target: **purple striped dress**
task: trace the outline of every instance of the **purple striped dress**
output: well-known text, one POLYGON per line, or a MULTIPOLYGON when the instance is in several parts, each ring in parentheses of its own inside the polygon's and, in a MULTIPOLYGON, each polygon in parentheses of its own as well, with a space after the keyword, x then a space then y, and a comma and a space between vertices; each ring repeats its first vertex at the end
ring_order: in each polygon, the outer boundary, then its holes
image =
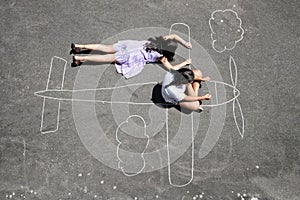
POLYGON ((146 40, 141 41, 133 40, 122 40, 117 42, 117 43, 113 45, 115 52, 116 61, 115 65, 117 72, 122 74, 126 79, 128 79, 140 73, 143 69, 146 63, 155 62, 157 62, 159 58, 163 56, 163 55, 155 51, 150 51, 146 52, 144 48, 146 43, 150 42, 146 40))

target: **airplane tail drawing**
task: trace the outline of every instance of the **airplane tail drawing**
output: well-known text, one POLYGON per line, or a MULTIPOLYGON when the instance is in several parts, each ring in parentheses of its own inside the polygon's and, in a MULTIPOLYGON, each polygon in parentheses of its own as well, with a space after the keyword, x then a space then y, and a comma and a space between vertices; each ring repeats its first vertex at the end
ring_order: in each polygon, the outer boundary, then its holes
MULTIPOLYGON (((44 98, 43 97, 42 111, 40 128, 40 132, 43 134, 52 133, 57 131, 59 126, 60 110, 61 102, 55 100, 44 98)), ((46 91, 50 89, 63 89, 64 83, 65 74, 67 62, 65 59, 55 56, 51 58, 51 63, 49 71, 48 76, 46 87, 46 91), (60 73, 63 76, 58 79, 52 74, 55 74, 60 72, 62 71, 64 72, 60 73)))

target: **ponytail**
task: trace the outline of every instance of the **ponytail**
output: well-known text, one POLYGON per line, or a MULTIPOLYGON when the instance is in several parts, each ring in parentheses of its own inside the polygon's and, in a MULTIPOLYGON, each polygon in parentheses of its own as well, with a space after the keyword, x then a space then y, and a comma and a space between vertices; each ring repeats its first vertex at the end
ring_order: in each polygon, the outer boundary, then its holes
POLYGON ((150 38, 147 40, 150 42, 145 45, 145 49, 147 52, 151 51, 155 51, 161 54, 169 60, 167 61, 172 61, 175 55, 175 50, 176 50, 178 46, 177 42, 174 41, 170 39, 165 40, 163 37, 164 36, 158 36, 160 37, 150 38))

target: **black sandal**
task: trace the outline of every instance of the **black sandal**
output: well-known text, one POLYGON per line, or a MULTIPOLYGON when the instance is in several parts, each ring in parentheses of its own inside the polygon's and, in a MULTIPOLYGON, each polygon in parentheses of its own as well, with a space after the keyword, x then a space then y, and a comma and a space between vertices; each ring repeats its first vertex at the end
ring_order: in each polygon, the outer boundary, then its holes
POLYGON ((81 48, 77 47, 76 48, 74 43, 71 43, 71 49, 70 54, 74 54, 79 53, 81 52, 81 48))
POLYGON ((81 65, 83 63, 80 61, 75 59, 75 56, 72 57, 73 61, 71 64, 71 67, 76 67, 81 65))

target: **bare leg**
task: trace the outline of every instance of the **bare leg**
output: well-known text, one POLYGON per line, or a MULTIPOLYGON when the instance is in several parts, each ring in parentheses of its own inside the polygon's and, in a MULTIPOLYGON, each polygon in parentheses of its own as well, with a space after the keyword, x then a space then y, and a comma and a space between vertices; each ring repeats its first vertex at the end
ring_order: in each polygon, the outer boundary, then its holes
POLYGON ((96 50, 108 53, 115 53, 115 51, 113 47, 113 45, 97 44, 83 44, 85 45, 79 44, 75 44, 75 48, 76 47, 83 49, 96 50))
MULTIPOLYGON (((187 84, 187 88, 186 91, 187 95, 192 96, 198 96, 199 86, 200 84, 196 82, 192 84, 187 84), (197 87, 198 85, 198 89, 197 87), (195 86, 195 90, 194 88, 195 86)), ((200 105, 199 101, 194 101, 192 102, 180 102, 179 104, 180 106, 185 108, 189 110, 193 110, 194 111, 199 109, 200 105)))
POLYGON ((198 96, 200 85, 200 83, 198 82, 193 82, 192 85, 193 89, 195 92, 196 96, 198 96))
POLYGON ((80 56, 75 56, 75 60, 83 61, 100 62, 104 62, 102 63, 109 62, 114 62, 116 61, 115 56, 114 54, 108 54, 104 55, 96 55, 80 56))

